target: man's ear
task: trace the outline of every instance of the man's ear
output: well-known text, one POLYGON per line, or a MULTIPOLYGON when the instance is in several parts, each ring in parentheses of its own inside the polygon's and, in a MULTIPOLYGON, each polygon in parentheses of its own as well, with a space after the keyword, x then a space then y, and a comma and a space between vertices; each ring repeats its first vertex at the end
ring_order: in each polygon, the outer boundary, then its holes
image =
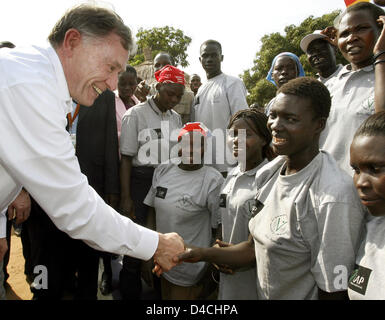
POLYGON ((224 56, 225 55, 221 55, 221 62, 223 62, 224 56))
POLYGON ((158 82, 155 87, 157 91, 159 91, 162 85, 162 83, 158 82))
POLYGON ((320 134, 325 128, 327 120, 327 118, 323 117, 317 119, 318 124, 317 129, 317 133, 319 133, 320 134))
POLYGON ((82 36, 80 32, 76 29, 72 28, 68 30, 67 30, 62 44, 62 48, 67 54, 72 55, 73 52, 75 48, 79 46, 82 40, 82 36))

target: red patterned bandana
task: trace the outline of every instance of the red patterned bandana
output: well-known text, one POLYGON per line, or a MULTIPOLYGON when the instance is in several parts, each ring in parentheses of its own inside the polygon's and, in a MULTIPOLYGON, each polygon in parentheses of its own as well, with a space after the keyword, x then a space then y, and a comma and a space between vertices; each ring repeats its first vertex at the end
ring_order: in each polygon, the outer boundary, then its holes
POLYGON ((180 84, 185 85, 185 83, 184 72, 175 67, 174 67, 170 65, 166 65, 161 69, 156 72, 155 73, 155 77, 158 82, 163 83, 176 83, 180 84))

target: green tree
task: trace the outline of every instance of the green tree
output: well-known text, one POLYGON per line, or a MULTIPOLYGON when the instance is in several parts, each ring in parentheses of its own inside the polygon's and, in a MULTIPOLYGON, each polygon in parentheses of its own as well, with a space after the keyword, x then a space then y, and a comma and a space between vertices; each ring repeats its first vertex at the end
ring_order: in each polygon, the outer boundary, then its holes
POLYGON ((143 51, 144 48, 151 48, 153 57, 154 58, 156 54, 162 51, 168 52, 175 60, 175 64, 184 67, 188 66, 189 64, 187 60, 187 48, 191 42, 192 39, 184 34, 182 30, 167 26, 166 27, 147 29, 140 28, 136 35, 138 48, 136 55, 129 60, 129 63, 134 66, 139 64, 145 61, 143 51))
MULTIPOLYGON (((311 67, 306 56, 300 48, 300 40, 306 35, 316 30, 321 30, 332 25, 334 20, 341 11, 335 11, 317 18, 310 16, 302 22, 299 26, 291 25, 284 28, 285 34, 275 33, 264 35, 261 40, 262 43, 261 48, 256 54, 253 67, 245 71, 241 76, 249 92, 248 101, 249 104, 256 103, 263 107, 267 103, 275 96, 276 90, 275 86, 265 79, 271 66, 272 61, 276 55, 282 52, 292 52, 298 56, 304 68, 306 75, 315 76, 315 72, 311 67)), ((347 64, 337 49, 337 63, 347 64)))

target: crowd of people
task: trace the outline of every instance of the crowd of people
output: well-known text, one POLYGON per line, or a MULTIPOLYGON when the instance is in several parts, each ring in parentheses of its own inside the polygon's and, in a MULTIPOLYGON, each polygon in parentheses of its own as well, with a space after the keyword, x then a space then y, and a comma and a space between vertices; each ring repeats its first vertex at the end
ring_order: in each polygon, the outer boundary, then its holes
POLYGON ((206 82, 196 74, 189 76, 177 67, 170 53, 160 51, 153 60, 155 82, 139 79, 135 68, 126 64, 134 45, 131 31, 114 11, 91 4, 81 4, 69 10, 56 24, 48 37, 49 47, 20 48, 9 42, 1 43, 0 60, 0 300, 5 299, 11 227, 20 228, 25 262, 24 271, 35 300, 60 300, 69 295, 76 300, 97 300, 98 288, 103 296, 112 292, 112 260, 122 255, 122 267, 119 274, 119 289, 122 300, 141 300, 144 280, 160 300, 355 299, 385 299, 385 280, 382 266, 385 256, 385 32, 384 1, 376 0, 374 4, 364 1, 348 6, 326 30, 315 30, 303 38, 300 46, 318 77, 307 77, 298 57, 290 52, 282 52, 274 58, 266 78, 277 88, 276 96, 265 106, 248 105, 246 88, 241 79, 224 73, 220 67, 224 57, 221 44, 211 38, 200 45, 199 59, 207 77, 206 82), (344 56, 347 65, 336 64, 337 49, 344 56), (103 263, 103 273, 98 284, 100 259, 103 263), (47 270, 43 278, 35 268, 47 270))

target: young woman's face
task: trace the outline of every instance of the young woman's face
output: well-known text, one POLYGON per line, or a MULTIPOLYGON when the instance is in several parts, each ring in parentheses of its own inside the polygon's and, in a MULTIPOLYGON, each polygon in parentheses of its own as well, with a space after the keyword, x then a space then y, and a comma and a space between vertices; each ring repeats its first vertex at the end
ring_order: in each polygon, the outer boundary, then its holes
POLYGON ((262 150, 266 143, 265 139, 260 136, 256 133, 257 129, 253 127, 251 120, 247 120, 242 117, 234 122, 231 128, 230 128, 233 132, 229 137, 230 146, 232 147, 233 156, 237 158, 239 162, 246 162, 246 169, 249 170, 253 168, 255 164, 259 164, 263 159, 262 150))
POLYGON ((204 153, 204 137, 201 133, 197 132, 188 132, 182 136, 180 142, 181 148, 179 152, 179 156, 181 157, 181 161, 183 164, 196 165, 202 164, 202 161, 204 153))
POLYGON ((368 10, 364 10, 360 11, 348 12, 341 20, 337 33, 338 45, 339 49, 345 58, 345 59, 349 61, 354 69, 362 68, 371 64, 373 55, 373 49, 379 35, 379 29, 377 23, 376 23, 368 10))
POLYGON ((291 57, 287 56, 280 56, 276 61, 274 65, 274 67, 272 75, 273 79, 279 89, 283 84, 284 84, 298 76, 297 67, 296 63, 291 57))
POLYGON ((136 88, 137 84, 137 78, 134 73, 129 72, 125 72, 120 75, 118 82, 118 88, 119 96, 126 99, 132 97, 136 88))
POLYGON ((354 172, 353 180, 361 200, 362 204, 366 206, 372 215, 377 216, 385 216, 385 136, 358 136, 352 142, 350 150, 350 162, 354 172))

